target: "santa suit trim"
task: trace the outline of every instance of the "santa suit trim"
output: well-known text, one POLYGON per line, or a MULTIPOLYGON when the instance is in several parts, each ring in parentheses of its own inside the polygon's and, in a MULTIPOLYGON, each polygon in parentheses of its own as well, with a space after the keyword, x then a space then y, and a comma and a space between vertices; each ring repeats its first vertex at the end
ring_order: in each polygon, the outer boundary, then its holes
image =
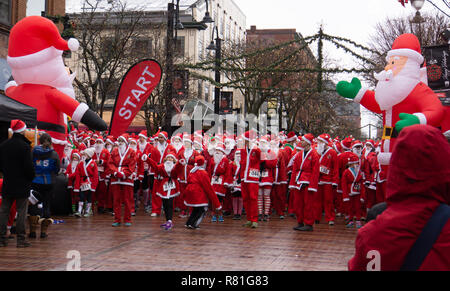
POLYGON ((75 122, 80 122, 82 118, 85 113, 89 108, 87 104, 83 103, 81 103, 76 109, 72 115, 72 120, 77 121, 75 122))
POLYGON ((169 199, 180 195, 180 192, 174 193, 175 194, 165 195, 160 194, 162 193, 156 192, 156 196, 157 195, 163 199, 169 199))
POLYGON ((192 204, 188 203, 185 201, 184 200, 184 204, 189 207, 205 207, 209 206, 208 203, 198 204, 192 204))
POLYGON ((8 88, 13 87, 17 87, 18 85, 15 81, 12 81, 8 82, 5 86, 4 91, 6 92, 8 88))
POLYGON ((427 124, 427 120, 425 115, 422 113, 414 113, 413 115, 419 118, 420 123, 421 125, 425 125, 427 124))
POLYGON ((23 56, 15 57, 7 56, 7 61, 9 66, 13 69, 24 69, 38 65, 42 64, 59 56, 62 56, 63 51, 57 49, 52 46, 52 47, 47 48, 35 53, 23 56))
POLYGON ((354 99, 354 102, 358 103, 358 105, 365 94, 368 89, 369 88, 364 88, 364 87, 360 89, 358 93, 354 99))
POLYGON ((415 51, 411 49, 407 49, 403 48, 404 49, 396 49, 388 51, 386 58, 386 61, 388 61, 391 56, 405 56, 414 60, 418 63, 421 64, 424 62, 424 58, 422 55, 415 51))

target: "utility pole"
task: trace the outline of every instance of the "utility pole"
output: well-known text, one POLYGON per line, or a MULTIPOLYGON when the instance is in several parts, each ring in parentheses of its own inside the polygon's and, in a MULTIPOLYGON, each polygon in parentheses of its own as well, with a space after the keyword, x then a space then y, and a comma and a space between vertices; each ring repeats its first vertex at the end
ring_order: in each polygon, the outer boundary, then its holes
POLYGON ((165 94, 165 99, 166 107, 164 129, 170 137, 172 133, 171 120, 172 107, 173 89, 173 63, 174 37, 174 19, 175 7, 174 3, 168 3, 168 12, 167 33, 166 56, 166 67, 165 94))

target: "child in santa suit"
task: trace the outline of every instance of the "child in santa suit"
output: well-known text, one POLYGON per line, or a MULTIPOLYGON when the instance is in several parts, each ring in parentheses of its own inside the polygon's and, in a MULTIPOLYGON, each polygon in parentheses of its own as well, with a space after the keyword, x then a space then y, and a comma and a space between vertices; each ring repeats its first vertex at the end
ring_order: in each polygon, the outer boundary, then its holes
MULTIPOLYGON (((148 163, 142 162, 143 172, 144 170, 142 181, 138 179, 139 183, 138 188, 142 188, 143 198, 143 202, 145 211, 148 212, 150 208, 150 201, 151 197, 149 194, 150 175, 148 163)), ((148 141, 147 133, 148 132, 144 130, 139 133, 138 138, 138 145, 137 149, 140 154, 142 160, 142 155, 148 155, 153 147, 148 141)))
MULTIPOLYGON (((155 142, 155 150, 150 152, 149 160, 153 161, 158 165, 162 165, 165 159, 168 154, 176 152, 175 148, 167 142, 168 140, 168 136, 167 132, 163 131, 157 133, 157 139, 155 142)), ((155 167, 152 167, 149 162, 150 172, 153 173, 154 171, 154 180, 152 192, 152 197, 151 201, 152 207, 152 211, 151 216, 154 217, 161 215, 161 209, 162 201, 161 197, 157 195, 156 191, 160 186, 162 182, 162 177, 157 175, 155 171, 155 167)))
POLYGON ((240 151, 235 151, 234 158, 232 162, 231 160, 228 169, 227 180, 225 185, 228 187, 232 197, 232 209, 234 215, 232 219, 235 220, 240 220, 241 218, 243 206, 243 201, 241 191, 241 171, 240 162, 241 160, 240 151))
POLYGON ((85 217, 89 217, 91 212, 92 204, 92 193, 95 192, 98 185, 99 180, 98 175, 98 168, 96 162, 92 158, 94 154, 94 149, 88 148, 82 152, 82 161, 78 165, 76 169, 74 187, 74 192, 79 193, 79 201, 78 210, 74 215, 78 217, 84 216, 85 217), (86 208, 83 214, 83 207, 85 203, 86 208))
POLYGON ((209 200, 216 211, 220 211, 222 207, 216 194, 210 183, 210 177, 205 168, 205 158, 199 154, 195 159, 194 167, 190 171, 188 178, 184 201, 185 205, 193 208, 192 212, 186 223, 186 227, 190 229, 195 229, 199 228, 199 225, 206 214, 209 202, 209 200))
POLYGON ((339 217, 346 211, 342 202, 343 201, 342 196, 342 190, 341 181, 343 173, 347 166, 348 156, 352 153, 351 146, 353 139, 352 137, 346 137, 338 144, 341 146, 342 150, 340 154, 338 154, 339 176, 339 181, 336 192, 337 198, 335 199, 336 203, 336 208, 337 212, 336 216, 339 217))
POLYGON ((105 143, 102 137, 100 136, 95 140, 93 160, 96 162, 98 168, 99 176, 99 182, 95 194, 98 204, 97 203, 98 210, 97 208, 98 213, 104 213, 107 203, 108 181, 106 176, 108 172, 106 168, 108 164, 110 156, 110 152, 105 148, 105 143))
POLYGON ((314 215, 313 211, 314 203, 314 194, 317 193, 319 176, 319 156, 315 149, 311 148, 314 138, 313 134, 305 134, 300 142, 301 146, 303 150, 297 154, 294 160, 289 188, 294 196, 294 202, 298 226, 294 228, 294 230, 303 231, 313 231, 314 215))
POLYGON ((288 162, 285 157, 282 150, 279 149, 279 141, 275 140, 271 140, 271 150, 277 157, 277 164, 274 170, 274 184, 272 190, 272 195, 273 207, 281 219, 284 219, 285 215, 287 199, 287 195, 288 187, 287 188, 288 178, 286 168, 288 162))
MULTIPOLYGON (((215 146, 214 154, 207 166, 208 172, 211 178, 211 183, 214 190, 219 199, 220 203, 223 203, 227 190, 225 184, 228 171, 229 163, 230 163, 228 159, 225 155, 225 148, 223 144, 220 143, 215 146)), ((218 218, 214 213, 212 217, 212 222, 224 222, 222 211, 218 211, 218 218)))
POLYGON ((148 159, 148 161, 155 170, 155 175, 157 175, 159 181, 158 186, 156 190, 156 195, 162 199, 162 201, 166 222, 160 226, 166 230, 169 230, 173 228, 173 214, 174 198, 180 195, 180 189, 178 179, 179 172, 183 169, 183 165, 179 162, 178 162, 174 152, 169 152, 166 156, 162 164, 158 164, 154 161, 152 159, 148 159))
POLYGON ((178 156, 178 160, 184 161, 184 165, 182 171, 180 171, 180 175, 178 179, 180 187, 180 195, 175 198, 175 207, 179 207, 181 211, 180 217, 183 218, 187 217, 187 207, 184 202, 185 190, 187 186, 187 179, 191 169, 193 168, 195 163, 195 158, 200 154, 192 148, 192 143, 193 143, 190 135, 186 134, 183 137, 184 148, 180 152, 178 156))
POLYGON ((346 219, 347 223, 346 227, 350 228, 354 226, 355 224, 353 220, 356 219, 356 228, 360 228, 362 226, 361 221, 361 205, 364 201, 364 183, 363 174, 360 167, 360 160, 357 155, 352 153, 348 158, 348 163, 347 161, 348 168, 344 171, 341 184, 343 192, 343 200, 347 215, 346 219))
POLYGON ((276 167, 277 163, 276 156, 271 150, 269 140, 267 136, 265 136, 260 139, 261 163, 260 168, 261 176, 259 184, 258 203, 259 217, 259 221, 265 221, 269 220, 269 214, 271 207, 271 197, 272 187, 274 182, 274 178, 273 171, 276 167))
POLYGON ((319 161, 320 164, 319 169, 319 183, 317 195, 315 196, 314 213, 316 223, 321 221, 323 209, 325 213, 325 218, 329 225, 334 225, 335 217, 334 197, 333 192, 333 186, 337 188, 339 168, 337 154, 329 145, 331 142, 331 137, 327 134, 322 134, 317 139, 317 151, 320 156, 319 161))
POLYGON ((111 226, 116 227, 120 226, 122 219, 122 205, 124 205, 124 211, 123 220, 125 226, 131 226, 131 215, 133 199, 133 189, 134 185, 133 180, 133 173, 136 167, 135 151, 127 146, 128 136, 124 134, 118 137, 118 147, 112 150, 110 160, 108 166, 111 182, 110 191, 112 192, 114 199, 113 205, 114 209, 114 222, 111 226))
POLYGON ((138 204, 140 199, 139 193, 140 189, 140 185, 142 182, 144 178, 144 162, 142 159, 142 155, 143 155, 138 149, 138 143, 136 139, 134 138, 129 138, 129 147, 133 150, 135 151, 136 166, 133 175, 134 184, 133 193, 133 199, 131 215, 134 216, 136 215, 136 209, 138 208, 138 204))
POLYGON ((69 166, 66 169, 66 173, 65 173, 68 179, 68 184, 67 188, 68 188, 71 194, 72 208, 72 213, 74 214, 76 213, 76 209, 79 201, 79 194, 74 191, 73 190, 75 182, 76 172, 77 167, 81 158, 79 151, 75 149, 76 150, 72 150, 70 162, 69 166))

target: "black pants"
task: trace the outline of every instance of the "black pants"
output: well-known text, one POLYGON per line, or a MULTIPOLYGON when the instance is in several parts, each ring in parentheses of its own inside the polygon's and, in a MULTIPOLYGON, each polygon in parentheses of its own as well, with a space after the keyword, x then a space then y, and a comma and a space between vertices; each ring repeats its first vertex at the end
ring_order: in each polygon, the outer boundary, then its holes
POLYGON ((89 191, 81 191, 79 196, 80 200, 78 201, 83 202, 91 203, 92 192, 88 190, 89 191))
POLYGON ((21 198, 17 199, 4 197, 3 196, 2 201, 0 208, 0 240, 6 240, 7 224, 9 218, 11 206, 15 200, 16 202, 17 218, 16 223, 17 239, 18 241, 25 240, 25 223, 28 207, 28 198, 21 198))
POLYGON ((173 216, 173 202, 174 198, 169 198, 171 199, 162 199, 163 207, 166 220, 172 220, 173 216))
POLYGON ((51 217, 50 208, 51 200, 52 196, 53 184, 39 184, 33 183, 31 188, 40 193, 40 201, 43 205, 41 218, 49 218, 51 217))
POLYGON ((188 226, 198 227, 205 216, 207 212, 208 208, 208 207, 201 206, 199 207, 193 207, 193 209, 190 216, 187 221, 186 224, 188 226))

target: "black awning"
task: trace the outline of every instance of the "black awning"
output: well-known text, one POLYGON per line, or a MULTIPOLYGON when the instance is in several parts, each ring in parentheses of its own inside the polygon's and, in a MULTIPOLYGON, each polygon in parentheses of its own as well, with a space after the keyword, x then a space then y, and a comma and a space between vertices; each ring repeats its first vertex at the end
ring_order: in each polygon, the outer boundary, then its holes
POLYGON ((19 119, 26 123, 28 128, 34 128, 36 124, 37 114, 37 109, 24 104, 14 100, 0 93, 0 121, 5 122, 9 122, 15 119, 19 119))

